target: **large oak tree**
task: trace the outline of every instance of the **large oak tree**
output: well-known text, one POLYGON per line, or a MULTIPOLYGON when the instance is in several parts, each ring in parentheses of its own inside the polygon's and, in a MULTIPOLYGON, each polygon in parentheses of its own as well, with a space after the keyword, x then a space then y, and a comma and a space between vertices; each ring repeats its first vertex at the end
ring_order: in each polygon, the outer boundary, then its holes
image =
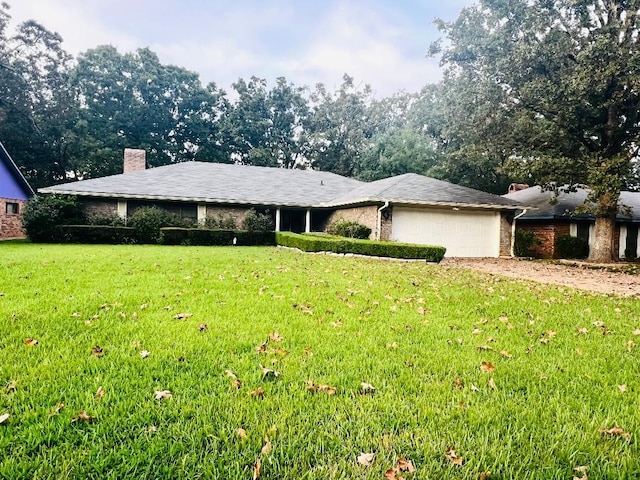
MULTIPOLYGON (((613 247, 615 217, 619 207, 620 191, 635 181, 633 174, 639 146, 640 70, 640 0, 480 0, 475 6, 463 10, 456 22, 439 24, 447 39, 442 50, 446 74, 445 82, 452 105, 448 112, 450 125, 459 125, 452 129, 461 153, 471 152, 498 168, 521 173, 530 181, 548 184, 575 186, 584 183, 591 189, 590 206, 596 216, 595 243, 590 253, 591 260, 608 260, 616 256, 613 247)), ((432 53, 439 52, 439 45, 432 45, 432 53)))

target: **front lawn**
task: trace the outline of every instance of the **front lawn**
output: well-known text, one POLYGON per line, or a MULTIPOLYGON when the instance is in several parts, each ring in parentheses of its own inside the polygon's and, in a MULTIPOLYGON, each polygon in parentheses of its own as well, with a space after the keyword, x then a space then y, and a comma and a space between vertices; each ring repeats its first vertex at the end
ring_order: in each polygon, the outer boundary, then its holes
POLYGON ((386 478, 480 478, 505 479, 630 478, 640 472, 640 453, 636 437, 640 434, 639 381, 640 306, 635 300, 604 297, 434 265, 304 254, 286 249, 242 247, 79 246, 0 244, 0 478, 170 478, 271 479, 386 478))

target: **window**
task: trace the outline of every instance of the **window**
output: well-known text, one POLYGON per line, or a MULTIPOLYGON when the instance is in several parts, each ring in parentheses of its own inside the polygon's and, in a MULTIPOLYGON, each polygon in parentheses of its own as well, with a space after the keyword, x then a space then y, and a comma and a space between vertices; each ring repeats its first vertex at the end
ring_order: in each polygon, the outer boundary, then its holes
POLYGON ((19 212, 19 204, 14 202, 6 202, 6 214, 13 215, 18 214, 19 212))

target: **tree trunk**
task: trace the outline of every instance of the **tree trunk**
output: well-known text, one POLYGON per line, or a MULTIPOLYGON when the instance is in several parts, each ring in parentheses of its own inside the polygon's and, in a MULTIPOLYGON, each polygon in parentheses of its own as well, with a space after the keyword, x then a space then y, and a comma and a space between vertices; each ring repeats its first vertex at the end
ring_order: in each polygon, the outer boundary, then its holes
POLYGON ((591 261, 605 263, 617 259, 617 255, 614 249, 615 216, 596 216, 594 238, 594 244, 591 246, 588 259, 591 261))

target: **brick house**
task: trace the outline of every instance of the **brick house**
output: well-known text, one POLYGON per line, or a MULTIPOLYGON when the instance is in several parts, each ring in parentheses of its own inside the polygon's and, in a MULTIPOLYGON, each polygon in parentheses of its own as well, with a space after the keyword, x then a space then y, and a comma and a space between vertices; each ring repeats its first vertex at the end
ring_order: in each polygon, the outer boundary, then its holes
MULTIPOLYGON (((579 188, 574 192, 560 192, 557 198, 554 192, 543 190, 539 185, 507 194, 504 198, 520 202, 531 207, 527 212, 516 220, 516 228, 523 230, 534 232, 542 244, 534 248, 541 258, 559 258, 556 243, 559 237, 568 235, 583 238, 591 246, 594 241, 595 218, 593 214, 579 212, 578 207, 583 206, 589 192, 586 188, 579 188)), ((640 224, 640 192, 621 192, 620 202, 623 207, 617 217, 616 226, 614 234, 614 247, 620 259, 635 259, 640 257, 640 246, 638 242, 638 228, 640 224)))
POLYGON ((34 193, 32 189, 2 144, 0 142, 0 240, 24 238, 25 236, 22 223, 22 211, 27 201, 34 193))
POLYGON ((125 219, 140 207, 155 205, 202 224, 207 217, 225 214, 233 216, 239 225, 248 209, 253 209, 271 215, 277 231, 309 232, 326 230, 327 226, 338 219, 356 221, 371 227, 371 239, 438 245, 447 247, 447 256, 486 257, 509 255, 512 235, 511 222, 516 211, 522 208, 522 204, 505 198, 416 174, 407 174, 371 182, 364 182, 323 171, 274 168, 202 162, 187 162, 146 169, 144 151, 126 149, 123 174, 69 183, 40 189, 39 193, 75 194, 88 214, 118 215, 125 219))

